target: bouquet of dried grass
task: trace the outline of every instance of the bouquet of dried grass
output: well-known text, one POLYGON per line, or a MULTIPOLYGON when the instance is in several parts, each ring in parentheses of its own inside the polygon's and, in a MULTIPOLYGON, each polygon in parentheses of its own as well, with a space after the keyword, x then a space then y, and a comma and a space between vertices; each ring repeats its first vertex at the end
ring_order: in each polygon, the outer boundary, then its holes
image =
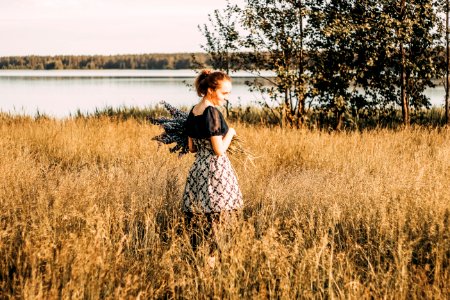
MULTIPOLYGON (((152 139, 164 144, 171 144, 175 143, 175 145, 168 150, 172 153, 177 153, 181 156, 189 152, 188 145, 188 136, 186 132, 185 125, 188 115, 188 113, 180 110, 171 105, 165 101, 161 101, 161 103, 170 114, 171 118, 166 117, 152 118, 149 119, 152 124, 158 125, 165 129, 163 133, 152 138, 152 139)), ((253 154, 244 148, 242 140, 236 136, 234 136, 227 152, 238 160, 244 163, 248 161, 252 164, 255 157, 253 154)))
POLYGON ((177 153, 181 156, 189 152, 188 145, 188 137, 185 128, 185 123, 189 114, 174 107, 168 103, 162 100, 161 104, 167 109, 170 114, 172 118, 162 117, 149 119, 152 124, 159 125, 164 129, 164 132, 161 134, 152 138, 152 139, 164 144, 171 144, 175 143, 175 145, 169 149, 171 153, 177 153))

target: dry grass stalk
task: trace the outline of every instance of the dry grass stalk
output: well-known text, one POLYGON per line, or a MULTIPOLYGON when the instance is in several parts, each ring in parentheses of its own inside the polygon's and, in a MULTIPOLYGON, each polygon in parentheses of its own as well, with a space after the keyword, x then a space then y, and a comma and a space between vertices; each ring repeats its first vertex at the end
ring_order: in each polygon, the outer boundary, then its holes
POLYGON ((179 159, 147 141, 158 133, 158 128, 133 121, 118 122, 106 119, 62 120, 39 120, 1 115, 0 121, 0 298, 192 298, 280 298, 284 299, 333 297, 354 299, 417 298, 448 299, 450 287, 450 192, 448 185, 450 174, 450 129, 424 130, 377 131, 346 134, 332 134, 304 131, 235 127, 255 154, 265 156, 254 168, 246 169, 241 165, 235 166, 245 201, 243 217, 229 224, 229 228, 217 228, 222 253, 214 270, 205 265, 209 247, 201 247, 199 253, 192 253, 182 220, 180 200, 185 178, 193 158, 179 159), (271 148, 261 147, 261 141, 270 141, 271 148))

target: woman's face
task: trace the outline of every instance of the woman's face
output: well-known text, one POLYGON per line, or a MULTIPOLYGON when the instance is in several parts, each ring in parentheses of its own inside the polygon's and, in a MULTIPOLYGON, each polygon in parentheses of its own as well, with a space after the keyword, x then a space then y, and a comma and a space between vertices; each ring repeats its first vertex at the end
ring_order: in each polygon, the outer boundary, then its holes
POLYGON ((223 105, 226 103, 228 95, 231 93, 232 85, 230 81, 228 80, 224 80, 219 83, 219 87, 214 91, 210 89, 208 89, 208 100, 210 100, 215 105, 223 105))

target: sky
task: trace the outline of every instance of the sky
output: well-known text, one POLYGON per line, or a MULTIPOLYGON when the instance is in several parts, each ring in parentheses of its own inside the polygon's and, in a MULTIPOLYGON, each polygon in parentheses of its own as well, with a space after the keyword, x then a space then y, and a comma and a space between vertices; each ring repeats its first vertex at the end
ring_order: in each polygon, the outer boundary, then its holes
MULTIPOLYGON (((0 0, 0 56, 45 55, 95 55, 155 53, 201 52, 201 46, 205 41, 197 26, 209 23, 207 16, 215 10, 226 7, 226 0, 0 0)), ((241 3, 244 1, 238 0, 232 3, 241 3)))

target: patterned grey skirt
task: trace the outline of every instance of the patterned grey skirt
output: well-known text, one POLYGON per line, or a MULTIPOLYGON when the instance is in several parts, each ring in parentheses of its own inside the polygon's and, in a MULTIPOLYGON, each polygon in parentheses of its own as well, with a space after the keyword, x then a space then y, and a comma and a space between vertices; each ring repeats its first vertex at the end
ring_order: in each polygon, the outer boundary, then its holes
POLYGON ((243 203, 242 195, 238 185, 237 178, 230 161, 226 154, 216 157, 209 139, 193 139, 193 143, 197 149, 196 157, 188 175, 183 196, 183 209, 185 212, 200 213, 213 213, 238 209, 242 207, 243 203))

